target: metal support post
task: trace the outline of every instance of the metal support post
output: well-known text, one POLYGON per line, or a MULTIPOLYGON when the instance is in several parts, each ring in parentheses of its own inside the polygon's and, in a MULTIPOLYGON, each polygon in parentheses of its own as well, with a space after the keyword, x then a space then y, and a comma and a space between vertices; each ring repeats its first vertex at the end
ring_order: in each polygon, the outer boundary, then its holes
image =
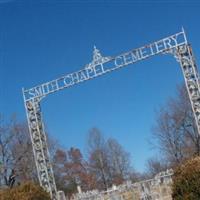
POLYGON ((179 63, 180 62, 187 90, 191 104, 193 112, 196 122, 198 133, 200 136, 200 91, 199 76, 195 60, 193 54, 192 49, 190 45, 182 45, 177 48, 177 54, 179 63))
POLYGON ((44 127, 42 121, 41 111, 40 104, 40 100, 39 98, 35 98, 35 99, 27 101, 25 101, 25 107, 26 109, 28 122, 29 130, 31 138, 33 150, 36 166, 39 180, 40 184, 46 191, 50 193, 52 200, 57 200, 57 191, 50 159, 49 151, 48 151, 46 135, 44 129, 44 127))

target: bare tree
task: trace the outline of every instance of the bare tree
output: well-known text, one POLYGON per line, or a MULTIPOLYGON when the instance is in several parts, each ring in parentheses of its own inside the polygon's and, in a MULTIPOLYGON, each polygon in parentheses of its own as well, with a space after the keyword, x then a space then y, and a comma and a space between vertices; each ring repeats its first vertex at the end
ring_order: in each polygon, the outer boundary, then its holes
POLYGON ((109 138, 107 142, 107 150, 108 156, 109 168, 111 172, 112 183, 115 184, 120 184, 125 180, 130 178, 131 171, 130 160, 130 154, 126 152, 120 144, 115 139, 111 138, 109 138))
POLYGON ((130 159, 130 154, 124 150, 124 148, 120 145, 116 139, 110 138, 106 140, 103 136, 101 132, 96 128, 90 129, 88 146, 89 148, 89 161, 91 173, 95 175, 97 183, 98 188, 101 189, 106 189, 114 184, 118 185, 119 184, 123 183, 125 180, 130 179, 134 179, 136 178, 136 174, 132 167, 131 168, 130 159))
POLYGON ((11 151, 12 151, 13 163, 13 167, 16 171, 18 176, 18 179, 23 182, 33 180, 33 181, 37 181, 37 174, 34 159, 31 142, 28 129, 26 123, 19 122, 15 122, 11 130, 13 137, 11 151))
POLYGON ((12 123, 12 119, 9 123, 6 123, 4 118, 2 114, 0 114, 0 185, 8 184, 7 183, 7 178, 9 175, 9 169, 11 168, 13 160, 12 155, 12 153, 10 149, 13 136, 10 131, 10 127, 12 123))
POLYGON ((107 189, 110 185, 110 173, 109 169, 108 158, 106 150, 106 143, 104 138, 102 134, 97 128, 94 128, 90 130, 88 140, 89 161, 90 169, 91 173, 95 175, 98 188, 101 189, 107 189))
POLYGON ((147 161, 146 165, 148 177, 151 178, 155 176, 157 174, 161 172, 166 170, 169 167, 165 160, 162 160, 155 157, 151 157, 153 158, 149 158, 147 161))
POLYGON ((163 107, 160 110, 157 114, 157 119, 156 124, 153 130, 154 139, 155 139, 160 150, 167 160, 173 165, 175 165, 185 159, 195 154, 200 154, 200 138, 198 134, 194 119, 192 109, 189 100, 187 92, 184 85, 177 88, 177 96, 168 100, 167 104, 163 107))
POLYGON ((34 161, 33 156, 31 143, 29 138, 29 134, 27 126, 23 123, 18 121, 17 120, 16 116, 12 116, 10 120, 6 121, 4 119, 1 114, 0 127, 0 181, 1 185, 8 184, 8 177, 13 169, 16 173, 18 181, 37 180, 37 178, 34 161))

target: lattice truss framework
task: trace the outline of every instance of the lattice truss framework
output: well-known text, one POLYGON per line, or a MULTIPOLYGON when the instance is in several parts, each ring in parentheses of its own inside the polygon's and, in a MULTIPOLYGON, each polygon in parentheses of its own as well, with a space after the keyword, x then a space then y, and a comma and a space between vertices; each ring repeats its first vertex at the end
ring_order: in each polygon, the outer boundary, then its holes
POLYGON ((40 102, 41 98, 36 98, 26 102, 26 108, 29 127, 29 130, 31 138, 33 150, 35 161, 37 171, 40 184, 47 192, 49 192, 53 200, 57 200, 57 191, 54 177, 52 167, 50 160, 50 157, 47 144, 47 140, 42 120, 40 102))
POLYGON ((72 86, 85 81, 89 80, 116 70, 126 66, 148 58, 157 54, 172 53, 181 66, 186 86, 190 100, 197 127, 198 133, 200 133, 200 92, 199 77, 195 60, 193 54, 191 46, 188 44, 184 30, 182 28, 182 31, 173 35, 140 48, 134 49, 130 51, 114 57, 103 57, 98 49, 94 46, 93 61, 85 66, 80 71, 72 73, 57 79, 37 86, 30 89, 23 89, 23 93, 29 128, 37 171, 40 184, 45 190, 49 192, 53 200, 58 200, 57 191, 48 149, 46 136, 41 114, 40 101, 47 95, 72 86))

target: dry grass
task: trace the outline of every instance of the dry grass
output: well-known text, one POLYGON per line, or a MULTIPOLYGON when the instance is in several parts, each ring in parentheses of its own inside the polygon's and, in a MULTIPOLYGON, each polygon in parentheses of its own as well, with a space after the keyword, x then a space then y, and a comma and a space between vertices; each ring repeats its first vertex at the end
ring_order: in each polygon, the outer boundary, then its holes
POLYGON ((197 157, 187 161, 177 168, 174 175, 173 186, 172 191, 173 189, 172 195, 174 200, 199 200, 200 198, 200 157, 197 157))
POLYGON ((48 194, 40 187, 39 186, 32 183, 27 183, 20 186, 18 186, 12 189, 5 189, 0 191, 0 200, 50 200, 50 198, 48 194))

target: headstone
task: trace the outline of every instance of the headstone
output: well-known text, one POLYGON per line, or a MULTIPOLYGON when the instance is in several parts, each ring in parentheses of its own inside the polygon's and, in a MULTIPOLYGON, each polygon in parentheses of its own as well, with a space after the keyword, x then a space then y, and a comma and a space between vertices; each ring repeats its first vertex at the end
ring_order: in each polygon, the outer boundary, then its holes
POLYGON ((63 191, 59 191, 57 192, 58 200, 67 200, 63 191))

